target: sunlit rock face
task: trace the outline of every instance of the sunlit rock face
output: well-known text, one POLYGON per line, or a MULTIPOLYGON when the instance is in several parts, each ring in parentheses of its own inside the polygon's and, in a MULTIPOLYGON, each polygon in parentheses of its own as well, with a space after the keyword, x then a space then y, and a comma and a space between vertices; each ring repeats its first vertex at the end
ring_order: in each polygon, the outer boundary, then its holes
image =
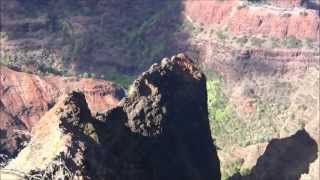
MULTIPOLYGON (((211 138, 209 126, 207 107, 206 82, 205 76, 193 65, 192 61, 185 56, 181 54, 168 59, 163 59, 160 64, 155 64, 147 71, 142 74, 133 84, 128 95, 114 108, 105 112, 99 113, 93 118, 82 93, 72 92, 64 97, 48 112, 42 118, 33 129, 30 143, 3 169, 18 170, 25 176, 45 176, 49 174, 56 176, 60 173, 59 170, 67 168, 65 176, 72 176, 78 179, 113 179, 166 180, 188 179, 193 180, 220 179, 220 167, 216 149, 211 138)), ((15 178, 12 172, 2 173, 3 178, 15 178)))
POLYGON ((107 81, 84 78, 68 77, 62 77, 53 75, 41 76, 16 71, 3 66, 0 66, 0 129, 1 133, 0 140, 0 154, 5 154, 12 156, 16 154, 22 142, 30 138, 28 134, 44 113, 54 106, 60 96, 64 93, 70 92, 74 90, 83 92, 86 97, 89 107, 93 113, 109 109, 115 106, 125 94, 123 89, 115 84, 107 81))

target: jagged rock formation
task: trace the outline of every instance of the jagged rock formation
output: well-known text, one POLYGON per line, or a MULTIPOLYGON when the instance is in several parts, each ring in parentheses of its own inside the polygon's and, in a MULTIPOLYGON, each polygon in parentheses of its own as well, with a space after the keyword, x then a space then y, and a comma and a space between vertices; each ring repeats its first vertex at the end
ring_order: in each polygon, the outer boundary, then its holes
POLYGON ((92 112, 95 112, 105 110, 115 106, 124 95, 125 94, 123 89, 113 83, 101 80, 87 79, 81 79, 73 77, 62 77, 50 75, 42 77, 22 72, 18 72, 2 66, 0 68, 0 120, 1 143, 0 153, 11 155, 15 154, 21 141, 26 139, 24 134, 19 133, 22 131, 30 131, 33 126, 38 122, 41 116, 53 106, 61 94, 75 90, 80 90, 84 92, 89 106, 92 112))
MULTIPOLYGON (((170 54, 177 51, 184 51, 195 55, 208 71, 208 78, 213 71, 223 78, 223 90, 234 113, 239 116, 231 126, 241 126, 235 130, 242 133, 227 133, 221 136, 215 136, 217 143, 230 135, 238 137, 239 141, 233 141, 232 148, 220 146, 222 154, 227 154, 226 158, 219 156, 223 166, 237 158, 244 162, 240 169, 251 169, 263 152, 270 138, 284 138, 290 136, 303 127, 319 144, 319 78, 314 78, 319 76, 319 4, 320 0, 262 0, 257 3, 250 3, 246 0, 213 0, 201 1, 195 0, 177 1, 167 0, 152 2, 139 1, 89 0, 76 1, 60 0, 48 5, 48 1, 34 0, 27 1, 15 0, 4 0, 3 7, 1 49, 2 57, 1 62, 6 61, 28 70, 38 70, 34 62, 58 70, 64 67, 71 72, 93 72, 97 75, 115 71, 128 74, 140 71, 144 66, 163 54, 170 54), (246 144, 239 148, 238 144, 246 144), (55 13, 59 19, 54 18, 55 13), (66 64, 63 60, 68 60, 66 64)), ((1 116, 15 119, 5 111, 1 116)), ((319 159, 311 169, 319 169, 319 159)), ((318 177, 319 171, 309 171, 318 177)), ((229 125, 225 124, 224 127, 230 129, 229 125)))
POLYGON ((19 153, 16 159, 11 160, 7 167, 1 170, 0 175, 1 179, 26 179, 36 175, 47 176, 56 175, 62 172, 56 172, 57 168, 66 167, 62 171, 69 169, 72 170, 69 175, 67 170, 65 173, 68 179, 71 174, 78 177, 86 178, 86 175, 84 161, 87 156, 87 152, 88 147, 93 145, 95 135, 93 131, 92 118, 83 94, 74 92, 62 98, 50 111, 46 113, 34 127, 31 133, 32 134, 32 138, 28 145, 19 153), (51 167, 53 171, 49 171, 51 167))
MULTIPOLYGON (((205 76, 192 63, 185 55, 177 55, 170 60, 165 58, 160 64, 155 64, 135 81, 128 97, 124 98, 117 107, 102 113, 98 113, 96 117, 92 118, 83 94, 73 92, 54 106, 49 112, 45 114, 33 130, 31 142, 2 171, 18 169, 22 174, 45 175, 52 162, 59 161, 75 176, 80 179, 114 179, 165 180, 189 179, 200 180, 220 179, 220 167, 216 150, 211 138, 208 118, 205 76)), ((2 178, 6 178, 10 176, 7 171, 2 178)), ((51 174, 59 174, 54 170, 51 174)))

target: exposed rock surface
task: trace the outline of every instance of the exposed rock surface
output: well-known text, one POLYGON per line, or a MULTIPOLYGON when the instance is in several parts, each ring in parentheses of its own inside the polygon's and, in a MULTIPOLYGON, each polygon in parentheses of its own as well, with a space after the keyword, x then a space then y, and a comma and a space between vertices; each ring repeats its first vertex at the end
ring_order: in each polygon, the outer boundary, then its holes
MULTIPOLYGON (((268 136, 272 138, 285 138, 294 134, 303 127, 311 137, 319 144, 319 62, 319 53, 307 52, 300 49, 295 50, 277 49, 270 50, 262 49, 235 49, 226 45, 222 46, 209 42, 205 39, 199 39, 193 43, 200 51, 201 58, 209 72, 215 71, 224 80, 222 88, 239 119, 236 123, 239 124, 243 123, 245 128, 256 123, 256 126, 249 132, 250 136, 241 139, 253 137, 257 137, 263 132, 270 131, 269 135, 263 134, 264 137, 268 136)), ((245 147, 233 147, 223 148, 220 156, 222 168, 229 164, 234 159, 240 159, 244 162, 240 168, 250 170, 257 160, 263 153, 264 149, 261 150, 260 145, 255 143, 245 147), (240 151, 245 151, 248 153, 237 153, 240 151)), ((308 179, 319 176, 319 158, 310 165, 310 171, 301 176, 301 179, 308 179)), ((268 141, 264 140, 258 142, 262 142, 267 145, 268 141)), ((222 140, 226 139, 222 136, 222 140)))
MULTIPOLYGON (((229 31, 237 35, 265 35, 263 36, 282 38, 293 36, 300 39, 309 38, 316 40, 319 40, 320 28, 320 19, 317 10, 309 9, 290 11, 260 5, 258 6, 246 5, 242 2, 238 0, 224 1, 215 0, 211 1, 194 1, 190 0, 184 2, 185 7, 184 14, 194 22, 201 23, 206 26, 211 26, 219 28, 223 28, 227 27, 229 31)), ((281 3, 288 4, 281 0, 281 3)))
POLYGON ((2 179, 27 179, 32 177, 32 175, 40 175, 50 179, 52 175, 60 175, 56 173, 62 173, 55 168, 64 168, 62 171, 69 169, 70 172, 66 171, 66 178, 70 178, 71 174, 78 178, 87 178, 86 168, 84 164, 88 157, 88 148, 93 146, 94 140, 96 137, 92 123, 93 120, 89 109, 83 94, 74 92, 66 96, 62 97, 60 101, 42 117, 40 121, 35 125, 31 133, 32 138, 28 144, 18 155, 15 159, 11 160, 5 168, 1 170, 0 177, 2 179))
POLYGON ((124 91, 119 87, 113 83, 101 80, 87 79, 80 79, 73 77, 46 76, 42 77, 35 75, 15 71, 5 67, 1 66, 0 71, 0 117, 1 143, 0 152, 12 155, 16 150, 20 140, 18 140, 20 136, 26 136, 24 135, 16 135, 23 130, 30 131, 33 126, 39 121, 40 117, 54 105, 57 99, 62 94, 74 90, 79 90, 84 92, 90 108, 93 112, 105 110, 115 106, 124 95, 124 91))
POLYGON ((220 179, 220 167, 217 153, 210 134, 207 108, 206 79, 202 72, 197 69, 188 58, 183 55, 179 55, 170 59, 163 59, 160 64, 155 64, 135 81, 128 97, 124 98, 117 107, 102 113, 98 113, 96 117, 92 118, 83 95, 73 92, 54 106, 49 112, 45 114, 33 130, 31 142, 2 171, 3 178, 16 177, 6 169, 20 170, 20 174, 45 174, 45 170, 54 162, 60 160, 65 168, 70 170, 71 174, 84 179, 108 179, 167 180, 188 179, 199 180, 220 179))

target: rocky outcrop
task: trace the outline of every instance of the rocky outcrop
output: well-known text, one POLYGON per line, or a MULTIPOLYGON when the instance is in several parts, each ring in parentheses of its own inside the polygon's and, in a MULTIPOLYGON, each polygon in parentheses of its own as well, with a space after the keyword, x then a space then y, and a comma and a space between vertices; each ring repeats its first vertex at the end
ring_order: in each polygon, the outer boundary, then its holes
POLYGON ((42 77, 22 72, 18 72, 2 66, 0 68, 0 114, 1 118, 0 129, 2 134, 0 152, 11 155, 15 154, 18 145, 20 141, 20 136, 26 136, 26 133, 20 134, 24 131, 30 131, 33 126, 39 121, 40 117, 54 105, 61 94, 75 90, 83 91, 89 104, 90 109, 94 112, 105 110, 115 106, 124 95, 124 91, 118 86, 113 83, 101 80, 87 79, 80 79, 73 77, 62 77, 50 75, 42 77))
POLYGON ((62 98, 49 112, 48 111, 34 127, 31 133, 32 138, 28 145, 21 151, 15 159, 11 160, 9 164, 3 169, 0 172, 0 179, 32 179, 33 176, 40 176, 51 179, 55 176, 60 176, 62 172, 67 180, 71 175, 80 178, 87 178, 86 170, 84 165, 87 155, 88 148, 93 146, 94 141, 96 138, 92 123, 92 118, 83 94, 74 92, 62 98))
POLYGON ((31 142, 3 169, 1 174, 4 179, 9 177, 18 179, 13 173, 18 171, 19 175, 34 176, 59 175, 61 168, 65 175, 70 175, 80 179, 120 179, 159 180, 165 179, 169 180, 186 179, 220 179, 220 167, 217 153, 210 134, 207 108, 206 79, 202 72, 198 70, 186 56, 179 55, 170 59, 163 59, 160 64, 154 64, 134 82, 128 96, 121 101, 117 107, 102 113, 98 113, 96 117, 92 118, 84 97, 81 93, 73 92, 61 100, 47 113, 41 119, 33 129, 31 142))

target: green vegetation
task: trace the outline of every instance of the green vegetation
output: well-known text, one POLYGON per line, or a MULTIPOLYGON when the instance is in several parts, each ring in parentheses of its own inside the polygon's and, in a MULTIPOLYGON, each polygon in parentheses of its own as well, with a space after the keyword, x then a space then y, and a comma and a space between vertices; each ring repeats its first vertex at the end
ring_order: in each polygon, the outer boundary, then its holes
MULTIPOLYGON (((240 0, 246 3, 261 3, 266 2, 266 0, 240 0)), ((241 7, 242 8, 237 8, 239 9, 243 8, 241 7)), ((246 5, 245 4, 245 6, 246 6, 246 5)))
POLYGON ((276 48, 280 47, 280 40, 277 38, 272 37, 270 40, 271 42, 271 46, 272 48, 276 48))
POLYGON ((237 44, 241 45, 242 46, 248 42, 248 37, 246 36, 242 36, 238 38, 235 38, 237 44))
MULTIPOLYGON (((270 84, 266 87, 262 86, 257 87, 249 85, 240 88, 235 88, 236 91, 242 90, 241 97, 245 97, 245 99, 250 99, 250 103, 252 103, 252 113, 245 114, 238 114, 243 112, 233 105, 228 99, 228 95, 224 93, 224 83, 221 77, 220 77, 211 71, 211 73, 206 73, 209 78, 207 82, 208 105, 209 119, 212 136, 215 141, 216 146, 223 152, 227 153, 234 147, 240 146, 245 147, 252 144, 267 142, 271 140, 278 132, 287 130, 283 128, 283 124, 286 118, 282 119, 285 111, 287 113, 290 106, 290 100, 288 97, 293 90, 292 85, 285 81, 280 81, 276 79, 272 80, 270 84), (259 95, 262 92, 268 92, 267 94, 259 95)), ((237 173, 244 175, 249 174, 251 170, 242 168, 243 161, 242 159, 223 165, 222 170, 223 179, 227 179, 231 176, 237 173)), ((304 125, 303 121, 299 121, 299 126, 303 127, 304 125)), ((294 114, 292 114, 290 119, 295 119, 294 114)), ((309 101, 313 101, 309 97, 309 101)))
POLYGON ((223 42, 228 38, 228 36, 226 32, 227 31, 218 30, 216 33, 216 37, 223 42))
POLYGON ((253 2, 261 2, 265 0, 248 0, 246 1, 253 2))
POLYGON ((68 71, 60 64, 53 65, 54 61, 54 57, 51 56, 47 51, 42 49, 43 50, 38 50, 40 51, 40 55, 36 55, 30 54, 23 52, 17 52, 14 54, 4 53, 0 60, 0 64, 4 65, 10 68, 17 69, 24 72, 30 73, 34 73, 42 75, 46 74, 67 75, 68 71))
POLYGON ((279 15, 282 17, 291 17, 291 13, 286 12, 282 14, 279 15))
POLYGON ((251 97, 256 100, 253 107, 256 107, 254 115, 246 118, 248 119, 241 119, 237 114, 232 104, 222 90, 223 86, 223 80, 217 76, 214 76, 207 81, 208 107, 209 117, 211 132, 217 146, 222 149, 226 149, 233 145, 238 145, 243 147, 252 144, 265 142, 271 139, 276 131, 275 124, 273 120, 276 114, 286 109, 288 105, 287 100, 283 98, 283 94, 287 88, 287 84, 274 84, 275 88, 274 92, 269 92, 280 97, 276 106, 272 103, 276 97, 266 97, 266 99, 255 99, 258 97, 251 97), (280 89, 284 87, 284 91, 280 89))
POLYGON ((220 88, 220 82, 217 80, 211 80, 207 82, 208 96, 208 106, 209 114, 210 119, 214 121, 213 126, 214 133, 218 133, 216 134, 220 135, 223 133, 223 127, 222 127, 224 123, 225 122, 230 120, 232 116, 231 108, 227 104, 227 100, 220 88))
POLYGON ((239 174, 242 176, 246 176, 250 174, 251 172, 251 170, 246 168, 242 168, 243 162, 244 164, 244 159, 238 159, 227 163, 223 169, 222 170, 222 175, 221 179, 224 180, 228 180, 233 176, 239 174))
MULTIPOLYGON (((183 28, 190 28, 180 18, 181 2, 168 0, 162 1, 146 1, 132 2, 131 0, 115 1, 108 3, 101 1, 84 2, 80 1, 54 0, 49 0, 45 2, 40 0, 31 0, 27 2, 21 1, 21 10, 19 14, 21 21, 26 21, 28 29, 22 33, 14 31, 10 33, 10 39, 30 39, 37 43, 41 41, 41 48, 53 54, 59 60, 55 59, 53 64, 50 60, 43 58, 38 63, 42 64, 40 71, 52 72, 66 75, 73 74, 82 76, 83 72, 88 72, 95 68, 95 74, 100 74, 105 71, 117 71, 118 74, 125 72, 127 76, 136 74, 164 56, 176 53, 176 44, 177 32, 186 30, 183 28), (99 62, 103 61, 112 62, 104 66, 96 66, 95 62, 99 62), (68 72, 75 69, 69 66, 77 64, 76 72, 68 72), (34 19, 39 20, 39 24, 33 22, 27 23, 34 19)), ((10 64, 21 69, 24 59, 31 59, 27 55, 26 58, 20 58, 1 60, 2 64, 10 64)), ((30 48, 26 45, 26 51, 39 55, 39 50, 30 48)), ((112 77, 122 82, 124 78, 112 77)), ((18 53, 22 54, 23 48, 18 49, 18 53)), ((32 68, 32 73, 39 70, 32 68)), ((90 74, 85 77, 94 77, 90 74)), ((41 59, 36 56, 35 59, 41 59)))
POLYGON ((227 180, 232 176, 238 173, 240 173, 242 164, 244 163, 244 160, 243 159, 239 159, 233 162, 228 163, 225 168, 224 168, 222 172, 222 176, 221 179, 223 180, 227 180))
POLYGON ((104 76, 104 74, 98 75, 94 73, 85 72, 77 75, 79 76, 77 77, 82 78, 98 78, 114 82, 117 84, 122 86, 123 88, 128 89, 129 87, 129 85, 131 85, 135 77, 134 76, 124 75, 117 72, 106 73, 104 76))
POLYGON ((108 77, 107 75, 106 78, 106 79, 114 82, 122 86, 126 89, 129 89, 129 87, 132 83, 135 77, 133 76, 124 75, 116 73, 112 74, 112 75, 108 77))
POLYGON ((252 37, 250 40, 252 46, 261 47, 262 47, 262 45, 265 41, 266 40, 256 37, 252 37))
POLYGON ((152 14, 139 19, 140 22, 134 26, 130 26, 126 29, 124 29, 124 35, 119 37, 122 39, 117 46, 123 48, 125 54, 123 64, 126 65, 128 61, 130 61, 137 64, 137 69, 144 69, 151 64, 150 62, 161 58, 163 54, 167 54, 173 50, 174 43, 170 42, 174 37, 176 32, 183 30, 179 27, 183 26, 184 22, 177 21, 177 19, 173 20, 173 18, 177 18, 176 12, 180 5, 178 1, 168 3, 162 3, 162 7, 160 8, 152 14), (165 24, 166 28, 163 31, 159 32, 159 27, 165 24))
POLYGON ((242 134, 243 134, 242 129, 243 124, 241 123, 235 115, 235 112, 233 111, 231 106, 227 99, 222 90, 222 83, 220 78, 216 78, 207 81, 208 106, 209 118, 212 135, 215 140, 217 147, 223 148, 231 144, 235 143, 237 144, 242 142, 244 138, 242 134))
POLYGON ((304 41, 304 43, 306 47, 311 49, 314 48, 314 40, 310 39, 311 38, 306 38, 304 41))
POLYGON ((287 37, 287 38, 283 40, 283 45, 288 48, 301 48, 303 46, 302 41, 298 39, 294 36, 291 36, 287 37))
POLYGON ((299 15, 303 16, 307 16, 308 14, 305 10, 300 12, 299 11, 299 15))

